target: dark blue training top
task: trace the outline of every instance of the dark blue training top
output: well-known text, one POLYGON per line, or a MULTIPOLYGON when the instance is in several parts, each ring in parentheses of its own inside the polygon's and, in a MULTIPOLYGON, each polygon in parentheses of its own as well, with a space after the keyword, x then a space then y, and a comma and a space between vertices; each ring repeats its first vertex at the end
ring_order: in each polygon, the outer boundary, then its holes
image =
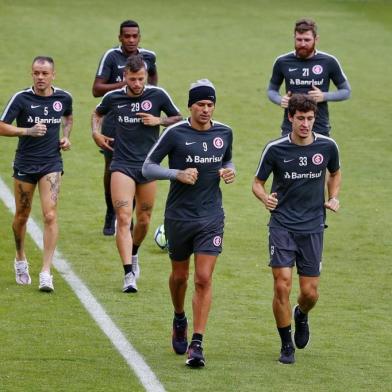
POLYGON ((290 134, 267 144, 262 154, 256 174, 257 178, 263 181, 267 180, 271 172, 273 173, 273 180, 271 192, 277 192, 278 206, 271 212, 270 227, 284 228, 289 231, 310 233, 324 231, 324 203, 325 173, 327 168, 330 173, 336 172, 340 167, 338 146, 334 140, 328 137, 315 133, 313 143, 303 146, 292 143, 290 134))
POLYGON ((14 162, 14 167, 25 173, 32 173, 36 171, 35 167, 41 164, 62 162, 59 141, 60 133, 61 117, 72 115, 72 96, 68 92, 52 86, 53 94, 49 96, 42 96, 36 95, 32 87, 30 87, 13 95, 6 107, 0 119, 3 122, 10 124, 16 119, 16 123, 18 127, 29 128, 40 122, 46 124, 47 128, 46 134, 42 137, 20 136, 14 162))
MULTIPOLYGON (((123 81, 123 74, 128 55, 123 52, 120 45, 105 52, 100 61, 96 75, 97 78, 103 79, 109 84, 117 83, 123 81)), ((156 56, 154 52, 143 48, 138 48, 138 53, 142 55, 149 75, 156 75, 156 56)), ((102 127, 102 133, 107 136, 114 137, 115 120, 110 113, 105 118, 102 127)))
POLYGON ((127 89, 125 85, 123 88, 109 92, 104 96, 102 101, 96 108, 97 113, 103 115, 112 114, 115 121, 115 138, 114 145, 113 162, 119 163, 131 168, 141 168, 146 157, 149 151, 159 137, 160 126, 150 126, 144 125, 137 113, 147 113, 159 117, 162 111, 169 117, 179 115, 179 110, 174 104, 167 92, 163 88, 152 86, 146 86, 142 94, 137 97, 132 97, 127 95, 127 89))
POLYGON ((167 154, 169 161, 169 168, 183 170, 187 168, 198 168, 198 179, 194 185, 185 184, 175 180, 171 180, 170 188, 167 200, 165 214, 166 218, 179 220, 202 219, 207 217, 223 215, 222 196, 219 186, 220 180, 219 171, 225 163, 231 161, 232 153, 232 130, 226 125, 213 120, 210 130, 200 131, 191 127, 189 120, 186 120, 167 128, 163 133, 149 154, 148 159, 155 163, 159 164, 167 154))
MULTIPOLYGON (((296 56, 295 51, 280 56, 276 59, 274 64, 270 83, 276 86, 280 86, 284 79, 286 94, 289 90, 293 93, 301 93, 305 94, 312 90, 312 83, 323 92, 328 92, 331 79, 337 87, 346 81, 347 79, 337 59, 331 55, 320 51, 316 51, 315 55, 308 59, 302 59, 296 56)), ((325 101, 318 104, 318 110, 313 129, 314 132, 328 134, 330 130, 328 103, 325 101)), ((285 108, 282 126, 283 135, 289 133, 292 129, 290 121, 288 119, 288 112, 285 108)))

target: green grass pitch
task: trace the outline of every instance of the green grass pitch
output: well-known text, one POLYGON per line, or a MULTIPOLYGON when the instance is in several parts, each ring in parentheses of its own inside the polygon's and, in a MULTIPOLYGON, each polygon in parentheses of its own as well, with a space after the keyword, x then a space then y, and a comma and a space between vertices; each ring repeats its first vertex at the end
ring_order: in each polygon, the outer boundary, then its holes
MULTIPOLYGON (((391 114, 392 6, 389 1, 341 0, 286 1, 226 0, 189 2, 177 0, 139 2, 117 1, 1 0, 0 5, 1 24, 0 106, 2 111, 10 95, 31 84, 30 67, 32 57, 41 54, 54 56, 56 64, 56 85, 70 91, 74 98, 74 126, 71 152, 64 153, 65 169, 60 197, 60 231, 59 249, 98 300, 147 362, 167 391, 391 391, 392 358, 390 353, 391 331, 391 194, 392 174, 391 114), (224 251, 218 262, 214 278, 214 298, 205 340, 207 367, 200 372, 185 368, 183 359, 170 351, 171 308, 167 283, 170 265, 166 254, 160 251, 153 240, 154 229, 161 223, 168 184, 161 181, 150 233, 141 250, 142 274, 137 295, 121 294, 122 271, 114 240, 101 235, 104 210, 102 183, 103 160, 90 136, 90 115, 98 101, 92 97, 91 87, 99 60, 104 51, 117 43, 119 22, 129 18, 137 20, 142 27, 142 46, 157 52, 160 85, 166 88, 185 116, 189 83, 200 78, 209 78, 217 87, 216 119, 231 125, 234 131, 234 160, 239 174, 235 184, 223 187, 226 221, 224 251), (317 47, 338 57, 352 86, 352 98, 348 101, 330 104, 333 136, 340 145, 343 177, 340 213, 328 217, 319 303, 311 314, 312 339, 310 347, 297 353, 294 367, 279 366, 276 361, 280 347, 271 309, 272 279, 267 263, 266 234, 267 213, 251 194, 251 184, 262 149, 266 142, 278 136, 282 111, 267 100, 266 91, 274 58, 293 48, 292 33, 294 21, 303 16, 313 17, 319 24, 320 41, 317 47)), ((49 296, 37 291, 37 281, 41 260, 40 252, 28 237, 27 246, 33 281, 32 287, 16 287, 13 272, 14 245, 11 230, 12 214, 0 202, 0 391, 143 391, 142 385, 84 309, 60 275, 54 271, 55 292, 49 296)), ((0 177, 12 186, 11 166, 16 144, 15 138, 0 138, 0 177)), ((40 223, 39 199, 35 198, 33 217, 40 223)), ((190 283, 186 310, 190 316, 192 287, 190 283)), ((297 290, 296 283, 291 298, 295 301, 297 290)))

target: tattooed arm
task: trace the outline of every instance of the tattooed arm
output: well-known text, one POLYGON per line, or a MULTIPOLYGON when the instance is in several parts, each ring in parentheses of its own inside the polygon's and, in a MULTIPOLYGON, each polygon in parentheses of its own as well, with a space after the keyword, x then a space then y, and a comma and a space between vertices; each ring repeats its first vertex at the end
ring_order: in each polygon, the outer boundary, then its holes
POLYGON ((67 116, 63 116, 62 119, 63 136, 60 141, 60 148, 64 151, 69 150, 71 147, 70 136, 72 128, 73 122, 73 117, 74 116, 71 115, 67 116))

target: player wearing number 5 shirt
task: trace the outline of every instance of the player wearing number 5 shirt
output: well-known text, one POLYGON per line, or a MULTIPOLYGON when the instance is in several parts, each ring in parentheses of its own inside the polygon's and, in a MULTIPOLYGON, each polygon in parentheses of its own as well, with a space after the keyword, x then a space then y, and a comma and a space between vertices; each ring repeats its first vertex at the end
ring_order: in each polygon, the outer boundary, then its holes
MULTIPOLYGON (((26 130, 20 134, 14 133, 19 139, 13 166, 14 170, 14 187, 16 210, 12 228, 14 233, 16 248, 16 255, 14 264, 17 284, 31 284, 24 244, 27 221, 31 210, 34 191, 38 185, 44 224, 43 243, 43 263, 39 278, 39 290, 49 292, 54 290, 51 271, 52 260, 58 236, 57 207, 63 164, 60 151, 70 150, 70 135, 72 127, 72 98, 69 93, 52 85, 55 76, 54 63, 52 57, 38 56, 33 60, 32 67, 33 86, 14 95, 7 105, 1 118, 2 129, 16 120, 17 126, 26 130), (60 129, 62 123, 63 135, 60 139, 60 129)), ((5 128, 10 132, 13 128, 9 125, 5 128)))

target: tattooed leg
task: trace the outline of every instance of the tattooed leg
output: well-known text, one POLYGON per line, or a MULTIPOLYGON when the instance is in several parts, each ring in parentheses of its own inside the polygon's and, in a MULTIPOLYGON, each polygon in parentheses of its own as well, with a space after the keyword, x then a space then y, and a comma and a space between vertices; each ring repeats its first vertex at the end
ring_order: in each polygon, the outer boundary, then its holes
POLYGON ((155 199, 156 193, 156 181, 137 185, 136 192, 136 215, 137 221, 133 231, 133 240, 136 245, 140 246, 144 239, 148 231, 155 199))
POLYGON ((25 260, 26 258, 24 247, 24 243, 26 230, 26 226, 31 210, 33 194, 36 186, 32 184, 14 179, 14 185, 15 205, 16 209, 14 218, 12 226, 15 242, 16 252, 16 260, 25 260))
POLYGON ((38 184, 40 193, 41 206, 43 217, 44 228, 43 239, 43 264, 41 272, 45 271, 50 272, 54 252, 56 247, 58 236, 57 209, 57 205, 60 189, 61 177, 60 173, 55 172, 46 175, 40 179, 38 184))
POLYGON ((135 189, 135 182, 129 177, 119 172, 113 172, 111 178, 111 191, 113 204, 116 214, 117 221, 116 242, 120 257, 122 261, 123 265, 131 264, 132 236, 129 229, 132 217, 133 201, 135 189))

